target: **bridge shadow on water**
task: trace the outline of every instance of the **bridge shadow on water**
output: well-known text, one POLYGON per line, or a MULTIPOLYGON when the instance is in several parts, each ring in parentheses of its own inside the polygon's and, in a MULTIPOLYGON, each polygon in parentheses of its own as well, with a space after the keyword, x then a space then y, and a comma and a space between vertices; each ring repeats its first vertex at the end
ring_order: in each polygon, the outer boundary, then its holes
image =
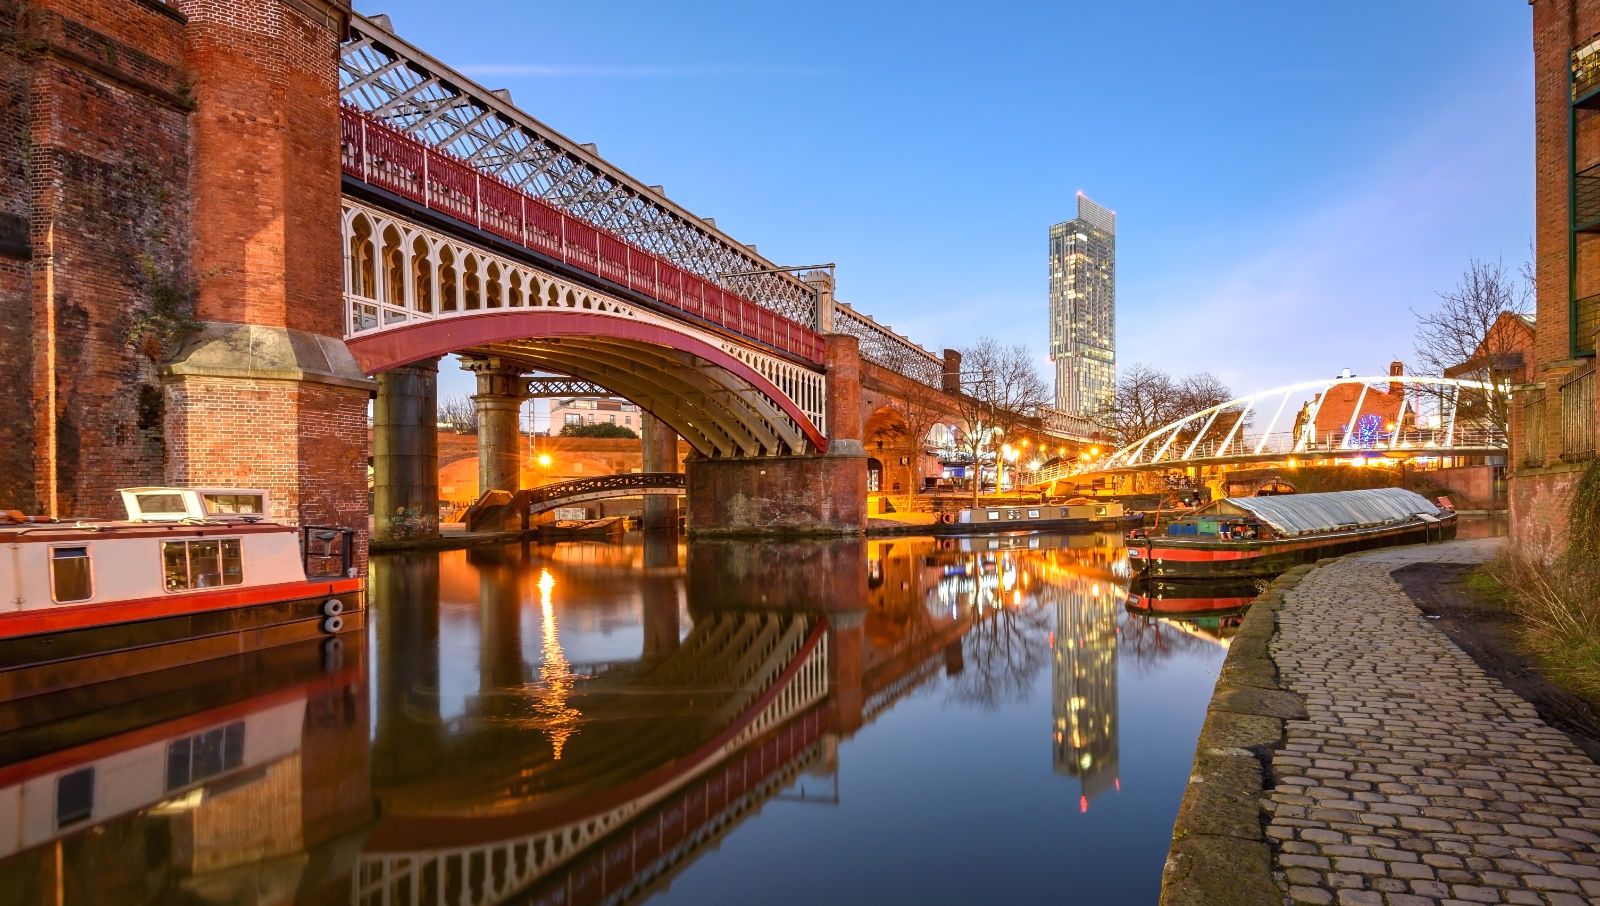
MULTIPOLYGON (((0 886, 15 903, 269 902, 379 904, 602 903, 674 898, 685 872, 776 801, 838 812, 851 798, 839 781, 843 746, 937 688, 949 708, 1006 716, 1049 681, 1051 773, 1076 785, 1077 812, 1121 790, 1117 664, 1152 665, 1228 634, 1226 620, 1185 630, 1123 610, 1128 573, 1116 536, 1011 537, 686 544, 674 537, 379 555, 371 564, 369 636, 335 652, 298 645, 113 683, 0 711, 0 886)), ((747 871, 719 889, 726 903, 787 897, 747 871)), ((689 902, 705 901, 704 881, 684 887, 689 902)))

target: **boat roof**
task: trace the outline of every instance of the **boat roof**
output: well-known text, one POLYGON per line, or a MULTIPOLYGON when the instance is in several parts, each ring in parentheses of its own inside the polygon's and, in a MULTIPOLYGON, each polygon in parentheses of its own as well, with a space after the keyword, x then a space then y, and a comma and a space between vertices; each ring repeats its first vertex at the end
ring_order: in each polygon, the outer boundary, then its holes
POLYGON ((1206 506, 1195 514, 1250 515, 1265 523, 1281 534, 1290 536, 1410 522, 1420 515, 1438 519, 1445 514, 1440 507, 1419 494, 1403 488, 1379 488, 1372 489, 1259 497, 1224 498, 1206 506))

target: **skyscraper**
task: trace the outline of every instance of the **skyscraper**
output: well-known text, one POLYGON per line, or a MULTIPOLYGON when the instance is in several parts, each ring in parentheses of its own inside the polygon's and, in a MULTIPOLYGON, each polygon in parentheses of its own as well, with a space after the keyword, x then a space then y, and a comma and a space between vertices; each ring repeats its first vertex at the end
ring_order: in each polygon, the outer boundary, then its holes
POLYGON ((1077 196, 1078 213, 1075 219, 1051 226, 1049 236, 1051 341, 1050 356, 1055 366, 1056 408, 1076 417, 1093 417, 1111 402, 1115 385, 1115 215, 1079 192, 1077 196))

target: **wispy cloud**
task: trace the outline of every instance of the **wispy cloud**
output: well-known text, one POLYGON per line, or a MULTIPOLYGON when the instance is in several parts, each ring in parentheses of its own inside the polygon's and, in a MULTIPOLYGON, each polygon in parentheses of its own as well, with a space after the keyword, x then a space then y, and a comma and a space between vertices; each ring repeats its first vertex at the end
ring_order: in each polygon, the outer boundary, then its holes
POLYGON ((460 67, 468 74, 482 76, 510 76, 540 78, 598 78, 643 79, 747 76, 774 76, 807 77, 826 75, 832 71, 824 68, 776 64, 738 63, 654 64, 583 64, 479 63, 460 67))

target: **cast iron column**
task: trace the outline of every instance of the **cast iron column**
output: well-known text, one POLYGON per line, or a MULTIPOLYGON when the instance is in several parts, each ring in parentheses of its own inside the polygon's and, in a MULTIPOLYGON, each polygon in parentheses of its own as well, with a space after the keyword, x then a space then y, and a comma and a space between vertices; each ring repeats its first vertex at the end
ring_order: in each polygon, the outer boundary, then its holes
POLYGON ((373 410, 374 532, 376 541, 438 537, 439 505, 436 387, 438 360, 433 359, 378 374, 378 392, 373 410))
POLYGON ((479 458, 479 496, 493 489, 514 493, 520 489, 521 467, 521 439, 519 421, 521 406, 526 394, 525 380, 521 367, 492 358, 463 360, 463 366, 477 377, 477 392, 472 398, 477 410, 479 458))
MULTIPOLYGON (((675 473, 680 471, 677 435, 667 424, 648 412, 641 412, 642 456, 642 471, 648 473, 675 473)), ((679 499, 675 496, 647 495, 643 497, 642 526, 646 531, 674 531, 678 528, 679 499)))

